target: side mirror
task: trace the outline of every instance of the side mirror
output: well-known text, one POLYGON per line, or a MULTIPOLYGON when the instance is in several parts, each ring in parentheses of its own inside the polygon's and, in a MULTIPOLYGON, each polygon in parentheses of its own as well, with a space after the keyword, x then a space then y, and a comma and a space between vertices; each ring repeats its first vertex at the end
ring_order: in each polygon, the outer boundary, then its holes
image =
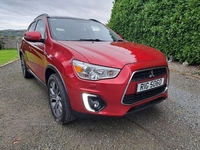
POLYGON ((41 33, 37 31, 29 31, 31 32, 26 32, 24 35, 24 39, 31 42, 44 42, 44 39, 42 39, 41 33))

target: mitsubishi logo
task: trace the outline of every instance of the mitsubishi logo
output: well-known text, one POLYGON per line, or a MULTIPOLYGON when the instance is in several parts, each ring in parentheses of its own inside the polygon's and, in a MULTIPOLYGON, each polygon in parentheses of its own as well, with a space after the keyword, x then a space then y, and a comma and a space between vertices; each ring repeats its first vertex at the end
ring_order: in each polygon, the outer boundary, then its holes
POLYGON ((153 78, 154 77, 153 70, 151 70, 149 77, 149 78, 153 78))

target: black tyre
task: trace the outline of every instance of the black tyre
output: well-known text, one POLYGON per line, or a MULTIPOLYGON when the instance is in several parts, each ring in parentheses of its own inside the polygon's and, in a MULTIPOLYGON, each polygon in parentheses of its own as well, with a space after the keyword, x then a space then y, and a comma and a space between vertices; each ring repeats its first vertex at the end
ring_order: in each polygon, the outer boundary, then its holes
POLYGON ((21 65, 22 73, 24 78, 31 78, 32 76, 33 75, 29 73, 27 69, 26 63, 25 62, 24 57, 22 54, 20 57, 21 61, 21 65))
POLYGON ((59 74, 53 74, 49 77, 48 84, 48 91, 49 101, 51 109, 53 116, 58 123, 65 124, 75 120, 76 118, 72 112, 72 111, 69 100, 68 96, 65 89, 62 81, 58 75, 59 74))

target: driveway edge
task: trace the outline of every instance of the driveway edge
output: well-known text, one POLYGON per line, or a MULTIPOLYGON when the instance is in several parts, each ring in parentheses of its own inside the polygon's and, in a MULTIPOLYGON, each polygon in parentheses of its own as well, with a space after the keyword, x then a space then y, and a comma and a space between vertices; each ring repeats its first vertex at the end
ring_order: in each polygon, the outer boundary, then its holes
POLYGON ((16 59, 7 63, 4 64, 0 66, 0 68, 4 67, 18 60, 20 60, 18 59, 20 58, 16 59))

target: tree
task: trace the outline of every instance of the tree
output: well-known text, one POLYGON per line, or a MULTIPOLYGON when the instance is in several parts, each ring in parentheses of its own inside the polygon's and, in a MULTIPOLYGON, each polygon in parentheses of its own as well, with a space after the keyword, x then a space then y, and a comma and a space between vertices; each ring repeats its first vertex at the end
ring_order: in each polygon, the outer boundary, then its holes
POLYGON ((175 59, 176 59, 182 62, 187 60, 189 63, 200 64, 200 0, 189 0, 191 1, 183 0, 139 0, 115 0, 114 5, 112 11, 111 18, 108 24, 109 28, 110 27, 125 38, 125 39, 139 43, 142 43, 159 49, 167 55, 173 55, 175 59))

